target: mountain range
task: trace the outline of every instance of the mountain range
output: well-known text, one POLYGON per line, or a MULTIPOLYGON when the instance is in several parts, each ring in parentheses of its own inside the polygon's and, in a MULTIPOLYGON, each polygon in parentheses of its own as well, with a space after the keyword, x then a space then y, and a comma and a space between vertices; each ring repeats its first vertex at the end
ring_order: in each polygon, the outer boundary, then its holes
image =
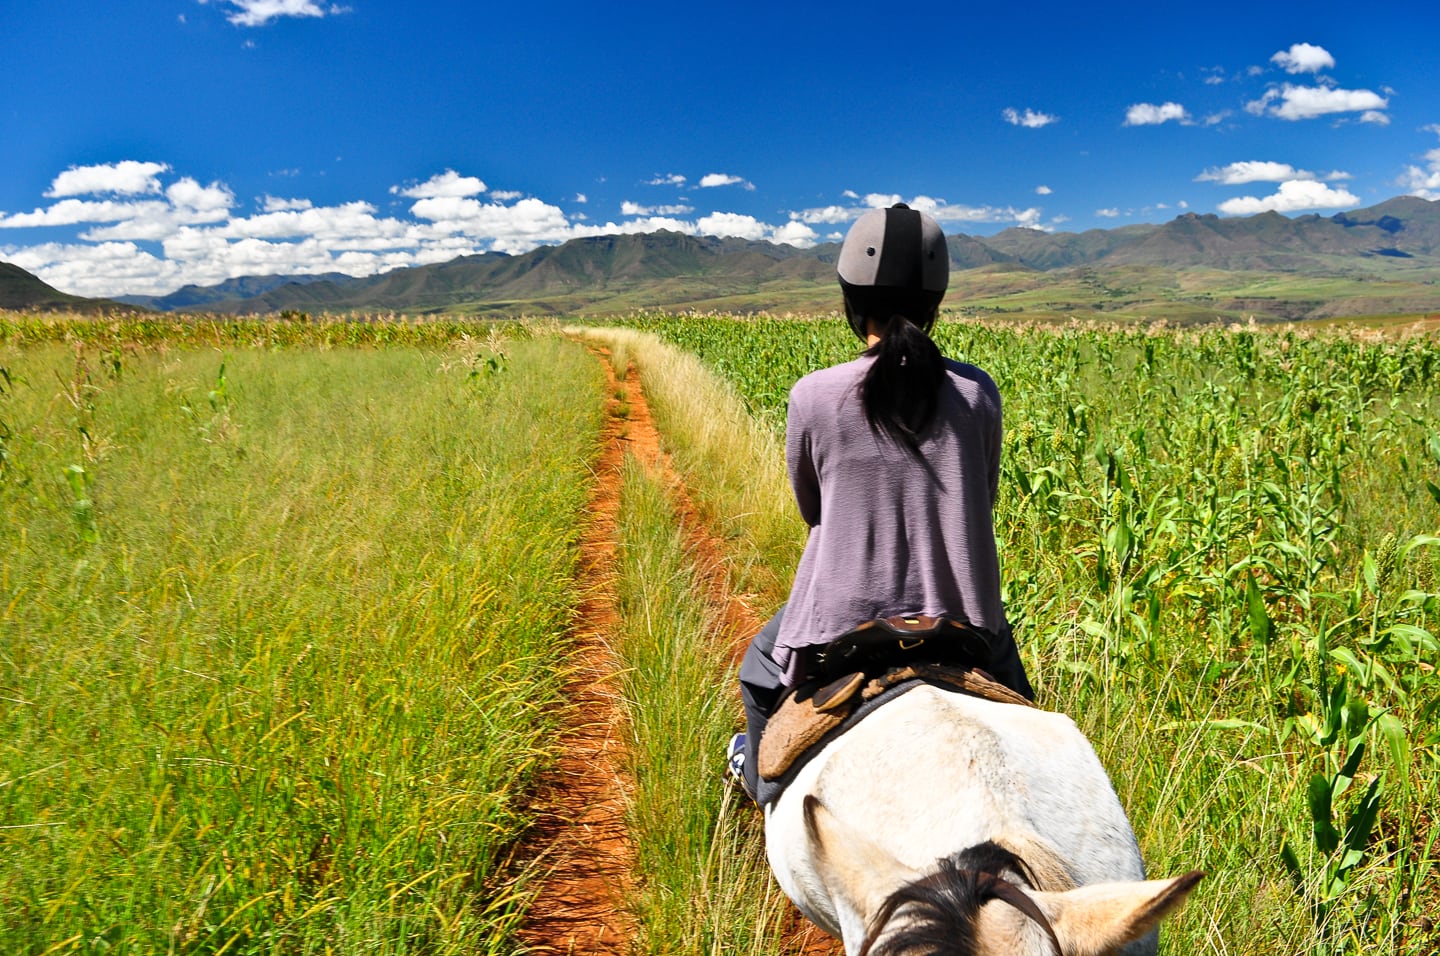
MULTIPOLYGON (((1241 219, 1186 213, 1166 223, 1062 234, 1014 227, 989 237, 951 235, 952 289, 946 304, 957 309, 1056 316, 1099 311, 1119 317, 1298 319, 1440 311, 1440 202, 1400 196, 1370 208, 1330 216, 1265 213, 1241 219)), ((764 242, 658 233, 581 238, 516 256, 488 253, 361 278, 339 275, 242 277, 208 287, 188 286, 166 296, 122 296, 115 300, 133 308, 216 313, 371 312, 502 314, 602 314, 644 309, 811 311, 838 307, 833 271, 839 244, 830 243, 804 249, 764 242)), ((0 308, 117 308, 116 303, 65 296, 14 266, 0 265, 0 308)))

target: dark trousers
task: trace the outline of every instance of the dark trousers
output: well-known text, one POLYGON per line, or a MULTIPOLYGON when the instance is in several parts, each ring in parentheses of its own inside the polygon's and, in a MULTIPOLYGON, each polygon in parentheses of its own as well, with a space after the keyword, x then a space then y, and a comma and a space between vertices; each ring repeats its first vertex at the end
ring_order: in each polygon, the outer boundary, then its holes
MULTIPOLYGON (((772 657, 785 608, 783 604, 752 640, 742 660, 739 674, 740 690, 746 716, 746 748, 744 771, 746 788, 752 794, 758 792, 758 746, 768 720, 788 688, 783 683, 783 672, 772 657)), ((1000 683, 1033 701, 1034 693, 1026 675, 1009 625, 1000 636, 987 635, 991 650, 991 659, 981 667, 1000 683)))

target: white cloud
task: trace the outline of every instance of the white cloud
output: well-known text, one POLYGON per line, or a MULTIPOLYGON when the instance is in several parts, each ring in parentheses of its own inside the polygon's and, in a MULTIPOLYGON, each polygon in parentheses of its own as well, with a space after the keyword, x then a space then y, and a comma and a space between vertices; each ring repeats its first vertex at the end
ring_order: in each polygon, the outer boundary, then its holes
POLYGON ((645 181, 645 185, 670 185, 679 186, 684 185, 687 181, 686 177, 681 174, 658 174, 650 180, 645 181))
POLYGON ((350 12, 351 8, 334 3, 327 7, 312 0, 224 0, 236 10, 227 15, 227 20, 232 24, 249 27, 262 26, 279 17, 304 17, 317 18, 350 12))
POLYGON ((142 294, 163 294, 183 284, 180 265, 159 258, 128 242, 97 245, 50 243, 7 252, 6 259, 60 289, 77 295, 102 296, 131 292, 142 294))
POLYGON ((1197 182, 1215 182, 1226 185, 1236 185, 1254 182, 1281 182, 1289 180, 1312 180, 1317 178, 1315 174, 1305 170, 1298 170, 1288 164, 1269 161, 1242 161, 1229 164, 1223 167, 1210 167, 1194 178, 1197 182))
POLYGON ((1361 118, 1364 122, 1388 123, 1388 118, 1382 112, 1388 105, 1387 99, 1370 90, 1348 90, 1329 86, 1309 87, 1296 86, 1288 83, 1278 88, 1272 87, 1259 99, 1246 103, 1246 110, 1256 115, 1269 115, 1277 118, 1294 121, 1350 112, 1359 112, 1364 114, 1361 118))
POLYGON ((1408 194, 1432 201, 1440 198, 1440 148, 1429 150, 1424 156, 1427 164, 1424 168, 1413 165, 1407 166, 1399 184, 1408 190, 1408 194))
MULTIPOLYGON (((500 200, 516 193, 489 189, 481 180, 448 170, 422 181, 391 187, 390 193, 411 199, 407 214, 381 216, 373 204, 360 201, 317 207, 306 197, 264 195, 256 201, 254 215, 236 215, 234 192, 224 183, 165 177, 169 165, 128 162, 69 170, 55 180, 51 193, 99 193, 94 198, 56 197, 50 205, 14 215, 0 214, 0 228, 89 228, 75 240, 3 248, 4 257, 63 290, 84 295, 163 294, 187 283, 212 284, 237 275, 339 272, 360 276, 487 251, 518 253, 581 236, 672 230, 685 233, 749 237, 807 247, 820 239, 815 230, 796 213, 778 226, 741 213, 714 211, 692 222, 693 207, 676 203, 652 206, 626 202, 624 222, 593 224, 538 199, 500 200)), ((916 197, 917 208, 927 203, 942 217, 968 214, 963 207, 948 207, 940 200, 916 197)), ((858 205, 842 214, 850 219, 864 209, 858 205)))
POLYGON ((800 222, 792 221, 781 226, 775 228, 771 240, 778 243, 784 243, 800 248, 808 248, 816 243, 819 235, 812 229, 800 222))
POLYGON ((1173 120, 1183 122, 1189 121, 1189 113, 1182 105, 1174 102, 1168 102, 1159 105, 1144 103, 1133 104, 1127 109, 1124 126, 1158 125, 1173 120))
POLYGON ((1291 46, 1288 51, 1276 52, 1270 60, 1289 73, 1294 74, 1307 72, 1316 73, 1323 69, 1333 68, 1336 64, 1333 56, 1323 48, 1309 43, 1298 43, 1291 46))
POLYGON ((1390 121, 1389 115, 1378 110, 1367 110, 1359 118, 1359 122, 1370 123, 1380 125, 1389 125, 1390 121))
POLYGON ((588 199, 585 193, 577 193, 573 201, 579 204, 584 204, 588 203, 588 199))
POLYGON ((1035 193, 1039 195, 1051 195, 1054 191, 1047 185, 1042 185, 1035 186, 1035 193))
POLYGON ((1030 128, 1040 128, 1058 121, 1059 117, 1027 108, 1021 113, 1012 108, 1007 108, 1002 111, 1003 118, 1010 124, 1030 128))
POLYGON ((622 216, 650 216, 654 215, 669 216, 677 216, 689 214, 694 211, 692 206, 680 204, 652 206, 646 206, 626 200, 622 202, 622 216))
POLYGON ((755 186, 741 177, 729 174, 717 173, 709 173, 702 177, 698 184, 702 188, 711 188, 732 185, 740 185, 748 191, 754 191, 755 186))
POLYGON ((1266 197, 1245 196, 1228 200, 1218 205, 1218 211, 1225 215, 1249 215, 1269 211, 1285 213, 1321 209, 1345 208, 1357 205, 1361 200, 1343 188, 1333 189, 1323 183, 1311 180, 1293 180, 1281 183, 1276 193, 1266 197))
POLYGON ((487 191, 487 185, 477 177, 469 176, 462 176, 453 169, 448 169, 444 172, 433 176, 423 183, 407 187, 391 186, 389 193, 417 199, 452 197, 468 197, 487 191))
POLYGON ((725 212, 716 212, 698 219, 696 225, 702 235, 726 236, 757 240, 765 238, 773 231, 771 227, 748 215, 725 212))
POLYGON ((235 203, 235 197, 228 187, 218 182, 213 182, 208 186, 201 186, 194 178, 184 177, 165 189, 166 198, 170 201, 181 222, 210 222, 226 218, 228 211, 235 203))
POLYGON ((45 196, 51 198, 93 194, 145 195, 158 193, 160 189, 158 175, 171 169, 168 164, 127 160, 112 164, 72 167, 57 176, 45 196))
POLYGON ((899 194, 869 193, 862 198, 847 191, 847 198, 862 199, 863 205, 850 207, 835 205, 807 209, 790 213, 791 221, 809 224, 837 224, 852 221, 870 209, 887 208, 902 202, 910 207, 924 212, 941 223, 961 222, 1012 223, 1026 224, 1039 218, 1041 211, 1035 208, 1019 209, 1012 207, 972 206, 949 203, 945 200, 920 194, 906 200, 899 194))
POLYGON ((273 212, 297 210, 302 210, 312 208, 312 202, 307 199, 289 199, 272 196, 267 194, 262 198, 262 211, 267 212, 273 212))
POLYGON ((860 215, 864 210, 856 207, 844 207, 836 205, 807 209, 791 213, 792 220, 797 220, 803 223, 818 224, 834 224, 852 221, 860 215))
POLYGON ((1095 210, 1095 215, 1100 217, 1109 218, 1117 218, 1120 214, 1120 209, 1112 207, 1095 210))
POLYGON ((37 209, 30 213, 20 213, 0 217, 0 228, 26 228, 75 225, 85 223, 119 222, 166 209, 166 203, 157 200, 133 202, 105 200, 101 201, 65 199, 44 209, 37 209))

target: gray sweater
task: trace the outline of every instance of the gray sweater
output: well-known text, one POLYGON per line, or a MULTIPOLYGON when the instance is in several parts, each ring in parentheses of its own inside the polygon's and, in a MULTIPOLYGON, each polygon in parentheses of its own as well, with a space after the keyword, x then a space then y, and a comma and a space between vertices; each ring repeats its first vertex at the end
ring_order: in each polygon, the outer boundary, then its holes
POLYGON ((790 391, 787 429, 787 466, 799 509, 810 530, 781 625, 774 656, 789 685, 799 680, 797 648, 829 642, 857 625, 876 618, 916 614, 954 618, 999 635, 1005 626, 992 515, 998 482, 1002 435, 1000 395, 992 379, 978 367, 949 360, 934 419, 920 437, 921 457, 869 428, 860 399, 859 384, 873 359, 865 357, 806 375, 790 391))

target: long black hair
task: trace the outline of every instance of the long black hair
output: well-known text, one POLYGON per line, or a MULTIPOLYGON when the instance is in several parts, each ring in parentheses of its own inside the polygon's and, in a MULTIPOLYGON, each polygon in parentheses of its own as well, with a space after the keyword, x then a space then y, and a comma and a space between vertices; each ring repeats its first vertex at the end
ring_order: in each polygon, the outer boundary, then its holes
POLYGON ((881 333, 880 342, 865 352, 876 358, 860 384, 860 396, 870 428, 918 454, 919 438, 934 417, 945 372, 943 355, 928 334, 936 318, 943 291, 851 285, 841 280, 846 314, 852 329, 864 340, 868 322, 873 322, 881 333))

